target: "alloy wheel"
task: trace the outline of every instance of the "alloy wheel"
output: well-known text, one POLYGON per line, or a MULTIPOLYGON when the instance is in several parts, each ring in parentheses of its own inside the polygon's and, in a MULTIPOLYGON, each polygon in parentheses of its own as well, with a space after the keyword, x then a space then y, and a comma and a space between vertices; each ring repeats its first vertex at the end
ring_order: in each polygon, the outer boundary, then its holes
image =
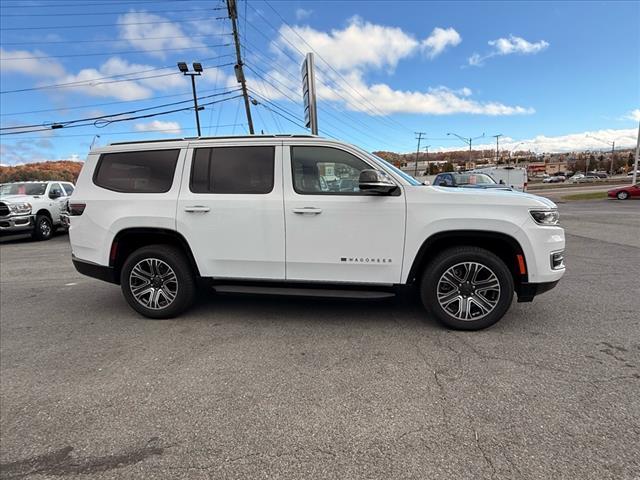
POLYGON ((172 304, 176 298, 178 291, 178 282, 177 277, 173 269, 165 262, 156 258, 146 258, 141 260, 133 267, 129 276, 129 286, 131 293, 137 302, 146 308, 154 310, 161 310, 166 308, 172 304))
POLYGON ((501 292, 500 283, 495 273, 487 266, 477 262, 463 262, 449 267, 441 276, 437 285, 437 299, 442 309, 456 320, 467 321, 477 320, 486 316, 492 312, 498 304, 501 292))

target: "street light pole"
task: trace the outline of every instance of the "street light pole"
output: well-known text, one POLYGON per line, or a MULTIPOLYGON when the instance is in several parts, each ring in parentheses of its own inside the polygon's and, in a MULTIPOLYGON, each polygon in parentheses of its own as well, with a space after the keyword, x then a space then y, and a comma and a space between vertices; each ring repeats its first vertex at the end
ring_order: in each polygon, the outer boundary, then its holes
POLYGON ((183 75, 191 77, 192 89, 196 122, 198 138, 201 134, 199 115, 199 107, 197 102, 197 98, 195 80, 195 76, 199 76, 202 74, 203 70, 201 63, 195 62, 192 64, 194 72, 190 72, 186 63, 187 62, 178 62, 177 65, 180 71, 183 75))

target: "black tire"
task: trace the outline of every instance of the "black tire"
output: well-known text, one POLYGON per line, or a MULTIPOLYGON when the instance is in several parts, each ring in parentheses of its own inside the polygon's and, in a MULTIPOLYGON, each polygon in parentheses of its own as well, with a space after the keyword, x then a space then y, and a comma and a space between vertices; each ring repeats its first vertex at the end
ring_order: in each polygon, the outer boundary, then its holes
POLYGON ((35 220, 34 229, 32 233, 32 237, 36 240, 41 241, 49 240, 53 236, 54 230, 53 224, 50 218, 46 215, 42 214, 38 214, 35 220))
POLYGON ((510 271, 501 259, 489 251, 477 247, 463 246, 448 249, 437 255, 425 268, 420 285, 420 294, 423 305, 434 315, 439 322, 450 328, 460 330, 478 330, 486 328, 498 322, 508 310, 512 302, 514 291, 514 282, 510 271), (483 266, 468 267, 476 269, 477 282, 462 282, 455 286, 444 277, 445 273, 460 272, 460 276, 446 277, 457 281, 461 278, 470 277, 466 264, 483 266), (438 297, 440 291, 441 300, 445 303, 451 299, 447 307, 452 310, 456 308, 458 315, 471 317, 463 320, 443 307, 438 297), (483 308, 491 305, 492 309, 486 308, 487 313, 483 313, 483 308), (459 313, 464 304, 466 311, 459 313), (496 285, 492 289, 488 289, 489 284, 496 285))
POLYGON ((176 247, 161 244, 143 247, 133 252, 126 260, 122 268, 120 278, 123 295, 131 307, 139 313, 148 318, 155 319, 173 318, 188 309, 194 301, 196 290, 196 282, 193 271, 184 253, 176 247), (148 269, 151 276, 148 282, 160 282, 158 283, 143 283, 148 280, 140 280, 141 277, 132 276, 132 272, 137 265, 136 274, 140 272, 146 273, 148 269), (174 277, 169 276, 166 282, 162 280, 161 275, 168 275, 166 265, 173 272, 174 277), (148 294, 141 295, 140 290, 145 288, 154 290, 148 294), (150 267, 149 261, 155 261, 155 267, 150 267), (168 298, 174 292, 174 298, 169 302, 168 298), (139 300, 134 296, 133 289, 138 294, 139 300), (155 303, 157 308, 150 307, 155 303), (162 290, 161 294, 156 292, 162 290))
POLYGON ((616 195, 619 200, 625 200, 629 198, 629 196, 628 192, 624 191, 621 191, 616 194, 616 195))

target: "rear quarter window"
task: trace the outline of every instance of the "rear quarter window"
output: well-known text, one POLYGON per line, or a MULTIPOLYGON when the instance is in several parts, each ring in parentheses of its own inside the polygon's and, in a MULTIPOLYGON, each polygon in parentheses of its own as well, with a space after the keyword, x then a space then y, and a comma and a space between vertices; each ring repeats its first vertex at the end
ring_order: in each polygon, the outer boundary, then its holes
POLYGON ((102 154, 99 159, 93 178, 94 184, 103 188, 114 191, 126 193, 164 193, 170 190, 173 180, 180 149, 157 150, 122 152, 102 154))

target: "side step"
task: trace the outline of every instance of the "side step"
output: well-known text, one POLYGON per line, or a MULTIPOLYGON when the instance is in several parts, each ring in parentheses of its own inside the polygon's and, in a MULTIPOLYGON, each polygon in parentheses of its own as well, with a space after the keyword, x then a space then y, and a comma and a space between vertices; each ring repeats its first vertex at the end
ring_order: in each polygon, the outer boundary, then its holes
POLYGON ((268 295, 281 295, 311 297, 321 297, 363 299, 377 299, 390 298, 395 296, 394 292, 382 291, 360 290, 346 290, 336 289, 283 287, 232 285, 219 284, 213 287, 216 292, 221 293, 261 294, 268 295))

